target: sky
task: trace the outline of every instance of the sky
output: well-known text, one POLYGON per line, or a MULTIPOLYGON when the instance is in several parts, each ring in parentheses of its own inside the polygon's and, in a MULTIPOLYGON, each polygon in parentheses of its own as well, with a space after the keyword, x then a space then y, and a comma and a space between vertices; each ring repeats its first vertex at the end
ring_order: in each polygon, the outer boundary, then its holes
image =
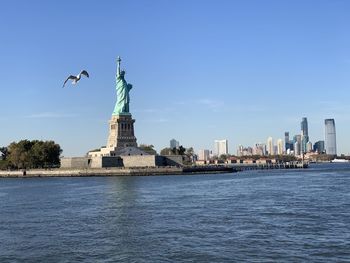
POLYGON ((265 143, 269 136, 283 139, 285 131, 289 131, 291 135, 300 134, 300 124, 302 117, 308 117, 309 135, 312 142, 324 139, 324 118, 334 118, 336 123, 338 154, 350 154, 350 43, 350 1, 333 0, 329 1, 250 1, 161 0, 143 1, 4 1, 0 0, 0 146, 6 146, 12 142, 24 139, 53 140, 61 145, 64 156, 80 156, 93 149, 106 145, 108 134, 108 123, 116 102, 115 79, 117 55, 122 57, 122 66, 126 71, 126 80, 132 84, 130 110, 135 121, 135 134, 139 143, 153 144, 158 151, 169 146, 170 139, 175 138, 185 147, 193 146, 195 150, 214 148, 214 139, 228 139, 230 153, 236 153, 237 145, 251 146, 259 142, 265 143), (68 85, 62 89, 62 84, 69 74, 77 75, 82 68, 90 73, 90 79, 82 79, 77 86, 68 85))

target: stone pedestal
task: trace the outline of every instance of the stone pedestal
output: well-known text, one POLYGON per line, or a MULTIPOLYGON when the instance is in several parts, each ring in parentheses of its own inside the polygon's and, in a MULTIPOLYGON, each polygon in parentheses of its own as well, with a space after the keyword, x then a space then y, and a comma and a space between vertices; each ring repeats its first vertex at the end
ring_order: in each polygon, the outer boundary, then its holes
POLYGON ((124 115, 112 115, 112 117, 109 122, 109 134, 107 143, 106 147, 109 148, 132 147, 137 147, 137 140, 134 134, 134 124, 135 120, 133 119, 132 118, 131 114, 126 114, 124 115))

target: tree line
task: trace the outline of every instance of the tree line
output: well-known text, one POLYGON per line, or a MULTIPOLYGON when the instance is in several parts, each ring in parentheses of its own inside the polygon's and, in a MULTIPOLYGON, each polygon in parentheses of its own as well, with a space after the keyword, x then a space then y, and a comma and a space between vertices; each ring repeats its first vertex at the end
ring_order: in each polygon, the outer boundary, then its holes
POLYGON ((53 141, 27 140, 22 140, 18 142, 12 142, 9 146, 5 147, 0 147, 0 151, 2 154, 2 160, 0 160, 0 169, 18 169, 41 168, 50 168, 59 167, 60 163, 60 155, 62 152, 61 146, 53 141))

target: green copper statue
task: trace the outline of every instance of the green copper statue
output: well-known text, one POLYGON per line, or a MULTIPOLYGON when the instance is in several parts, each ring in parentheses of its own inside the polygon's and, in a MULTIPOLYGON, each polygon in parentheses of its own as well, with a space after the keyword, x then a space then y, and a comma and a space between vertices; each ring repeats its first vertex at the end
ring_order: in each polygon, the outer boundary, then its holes
POLYGON ((117 62, 117 68, 116 83, 117 97, 117 101, 112 115, 130 115, 129 111, 129 107, 130 99, 129 92, 132 88, 132 85, 127 83, 124 77, 125 75, 125 71, 120 69, 120 65, 121 59, 122 58, 118 57, 117 62))

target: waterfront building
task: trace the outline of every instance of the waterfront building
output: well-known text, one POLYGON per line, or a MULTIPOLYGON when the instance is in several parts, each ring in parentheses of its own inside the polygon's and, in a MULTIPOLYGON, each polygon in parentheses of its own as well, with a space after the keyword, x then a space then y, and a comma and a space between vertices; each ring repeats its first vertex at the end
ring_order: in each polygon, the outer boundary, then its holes
POLYGON ((312 142, 308 141, 310 142, 307 142, 306 147, 306 152, 308 153, 312 152, 313 148, 312 142))
POLYGON ((249 147, 245 148, 243 152, 244 156, 249 156, 253 155, 253 148, 252 147, 249 147))
POLYGON ((333 119, 326 119, 325 122, 325 148, 326 154, 333 155, 337 155, 336 140, 336 135, 335 120, 333 119))
POLYGON ((289 134, 289 132, 285 132, 285 151, 290 150, 290 151, 293 150, 294 146, 293 148, 293 143, 290 139, 289 134))
POLYGON ((171 149, 175 148, 178 149, 179 147, 179 141, 178 141, 175 139, 171 139, 170 142, 170 147, 171 149))
POLYGON ((304 135, 301 135, 301 153, 306 153, 307 151, 307 144, 309 141, 309 140, 308 136, 304 135))
POLYGON ((266 145, 262 143, 259 143, 255 144, 255 145, 253 149, 253 155, 257 155, 264 156, 266 155, 266 145))
POLYGON ((323 141, 318 141, 314 143, 313 149, 314 151, 320 154, 325 152, 325 142, 323 141))
POLYGON ((278 149, 277 145, 274 145, 273 147, 273 151, 274 155, 277 154, 278 150, 278 149))
POLYGON ((289 132, 286 132, 284 133, 285 137, 285 141, 286 143, 289 142, 290 138, 289 137, 289 132))
POLYGON ((253 155, 253 148, 251 147, 244 147, 241 145, 240 144, 237 150, 237 156, 249 156, 253 155))
POLYGON ((285 148, 286 152, 287 150, 292 151, 294 150, 294 144, 292 140, 288 141, 290 142, 285 143, 285 148))
POLYGON ((299 156, 301 152, 300 150, 301 144, 299 142, 295 142, 294 145, 294 154, 295 156, 299 156))
POLYGON ((302 139, 301 135, 296 135, 293 137, 294 145, 294 155, 298 156, 302 154, 301 146, 302 140, 302 139))
POLYGON ((278 155, 282 155, 284 151, 283 146, 283 141, 282 139, 278 139, 277 142, 277 153, 278 155))
POLYGON ((274 155, 274 148, 273 139, 272 137, 268 137, 267 142, 267 150, 269 155, 274 155))
POLYGON ((242 156, 243 154, 243 145, 239 145, 237 151, 236 155, 238 156, 242 156))
POLYGON ((228 140, 224 139, 225 140, 216 140, 214 141, 214 145, 215 153, 217 156, 226 155, 228 154, 228 140))
POLYGON ((198 155, 198 160, 204 161, 208 161, 210 158, 210 151, 206 149, 201 149, 203 150, 199 150, 198 155))

